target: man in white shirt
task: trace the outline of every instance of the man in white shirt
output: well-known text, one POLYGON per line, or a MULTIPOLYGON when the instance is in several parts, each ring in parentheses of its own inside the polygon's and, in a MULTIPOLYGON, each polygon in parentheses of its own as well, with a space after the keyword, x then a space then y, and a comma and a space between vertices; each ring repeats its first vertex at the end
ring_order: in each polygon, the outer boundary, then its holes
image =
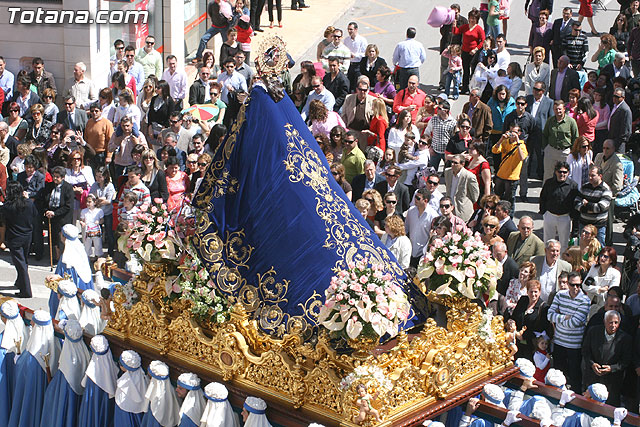
POLYGON ((221 99, 225 104, 229 105, 229 94, 240 91, 248 92, 247 84, 245 78, 239 73, 235 71, 235 62, 233 58, 226 58, 224 65, 224 72, 220 73, 218 77, 218 83, 222 86, 221 99))
POLYGON ((535 256, 532 261, 536 267, 536 275, 541 284, 540 293, 540 300, 546 303, 550 304, 551 302, 549 298, 557 289, 558 276, 563 272, 571 273, 572 269, 571 264, 559 258, 561 247, 559 240, 551 239, 546 242, 545 255, 535 256))
POLYGON ((114 43, 115 54, 110 57, 110 70, 108 76, 106 87, 110 87, 112 83, 111 79, 113 75, 118 69, 117 65, 120 60, 126 60, 125 55, 125 45, 123 40, 117 39, 114 43))
POLYGON ((358 24, 355 22, 350 22, 347 28, 349 35, 344 41, 345 46, 351 51, 351 58, 347 74, 350 84, 350 91, 354 91, 357 79, 360 74, 359 69, 359 63, 366 53, 367 41, 364 37, 358 34, 358 24))
POLYGON ((15 78, 14 74, 7 70, 6 69, 6 63, 3 57, 0 56, 0 87, 4 92, 4 97, 5 101, 11 98, 13 94, 12 92, 14 86, 15 78))
MULTIPOLYGON (((507 70, 507 68, 511 61, 510 54, 506 48, 506 40, 504 35, 500 33, 495 40, 496 44, 497 65, 499 69, 507 70)), ((515 98, 516 94, 511 95, 515 98)))
POLYGON ((420 258, 422 257, 429 240, 432 220, 438 216, 438 213, 429 206, 430 193, 425 187, 417 191, 415 197, 415 205, 407 211, 405 227, 408 235, 412 243, 412 250, 410 266, 417 268, 420 258))
MULTIPOLYGON (((435 173, 434 174, 427 176, 426 187, 431 193, 429 204, 435 211, 439 212, 440 201, 444 195, 439 191, 438 187, 440 182, 440 178, 439 174, 435 173)), ((414 204, 413 200, 411 204, 414 204)))
POLYGON ((187 77, 185 71, 177 69, 177 59, 175 55, 169 55, 167 58, 167 64, 168 68, 162 73, 162 80, 165 80, 169 84, 171 97, 176 101, 178 107, 182 110, 183 104, 183 100, 186 96, 187 82, 187 77))
POLYGON ((85 77, 86 65, 82 62, 77 62, 74 67, 74 79, 69 82, 68 85, 67 95, 70 95, 74 97, 76 101, 76 105, 83 110, 87 110, 93 102, 98 101, 98 91, 92 81, 85 77))
POLYGON ((419 79, 419 67, 423 64, 426 59, 426 51, 422 43, 415 40, 417 30, 413 27, 409 27, 406 32, 406 39, 396 45, 393 55, 392 63, 399 67, 397 75, 398 81, 398 91, 408 86, 408 80, 411 75, 416 75, 419 79))

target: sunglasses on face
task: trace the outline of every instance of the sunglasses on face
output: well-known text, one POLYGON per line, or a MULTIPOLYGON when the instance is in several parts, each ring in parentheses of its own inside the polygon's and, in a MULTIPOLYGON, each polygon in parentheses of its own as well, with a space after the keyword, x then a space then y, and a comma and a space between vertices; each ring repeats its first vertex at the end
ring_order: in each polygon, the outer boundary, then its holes
POLYGON ((365 198, 365 201, 366 199, 369 203, 373 204, 374 202, 374 200, 370 198, 365 198))
POLYGON ((175 124, 179 123, 179 120, 170 120, 170 123, 175 124))
POLYGON ((394 174, 388 174, 386 176, 391 178, 395 178, 398 176, 394 174))
POLYGON ((71 106, 75 104, 72 102, 70 103, 65 103, 66 106, 71 106))
POLYGON ((443 209, 447 209, 451 207, 451 204, 443 204, 439 206, 441 207, 439 208, 443 209))
POLYGON ((517 105, 521 106, 525 106, 527 104, 524 102, 518 102, 517 105))
POLYGON ((543 89, 542 88, 538 88, 534 87, 533 90, 536 91, 543 91, 543 89))
POLYGON ((8 111, 13 112, 18 112, 21 110, 17 109, 11 109, 8 111))
POLYGON ((146 41, 145 43, 148 45, 153 45, 156 43, 153 41, 146 41))
POLYGON ((468 126, 461 126, 461 129, 469 129, 472 127, 468 126))
POLYGON ((124 55, 128 58, 132 58, 136 55, 131 54, 129 55, 124 55))
POLYGON ((335 171, 331 171, 332 175, 337 176, 339 175, 339 172, 335 171))
POLYGON ((395 204, 398 202, 395 200, 388 200, 384 202, 387 204, 395 204))
POLYGON ((51 135, 58 135, 61 134, 57 131, 51 131, 51 135))
POLYGON ((198 163, 198 166, 202 167, 206 167, 207 165, 207 163, 198 163))
POLYGON ((568 171, 566 170, 558 170, 557 173, 564 175, 564 174, 568 174, 568 171))
POLYGON ((428 180, 427 183, 431 185, 439 185, 439 182, 435 181, 428 180))
POLYGON ((210 96, 217 96, 220 94, 217 92, 210 92, 210 96))
POLYGON ((47 95, 43 95, 43 97, 41 98, 46 99, 52 99, 52 96, 47 95))
POLYGON ((318 88, 321 86, 318 84, 316 85, 312 85, 312 88, 316 89, 314 88, 318 88))

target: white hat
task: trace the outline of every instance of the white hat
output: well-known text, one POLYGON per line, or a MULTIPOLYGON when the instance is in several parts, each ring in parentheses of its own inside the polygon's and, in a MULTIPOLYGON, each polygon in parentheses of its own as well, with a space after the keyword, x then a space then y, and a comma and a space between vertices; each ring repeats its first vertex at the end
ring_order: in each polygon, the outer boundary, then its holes
POLYGON ((531 412, 530 417, 540 420, 546 420, 551 418, 551 409, 545 398, 539 398, 533 405, 531 412))
POLYGON ((96 335, 102 332, 106 325, 106 320, 101 318, 100 313, 100 308, 98 304, 100 301, 100 296, 96 290, 88 289, 82 292, 81 297, 83 304, 79 320, 86 332, 92 335, 96 335))
POLYGON ((74 240, 78 238, 79 234, 79 229, 75 226, 71 224, 67 224, 62 227, 62 233, 65 238, 70 240, 74 240))
POLYGON ((115 396, 117 381, 118 368, 112 357, 107 339, 102 335, 96 335, 91 339, 90 346, 93 353, 92 357, 81 384, 86 387, 86 380, 89 379, 112 398, 115 396))
POLYGON ((602 403, 606 402, 608 398, 609 393, 607 388, 604 384, 596 383, 589 386, 588 390, 592 399, 602 403))
POLYGON ((53 376, 58 368, 58 361, 60 353, 60 342, 54 337, 54 333, 51 316, 48 312, 41 310, 36 310, 33 315, 32 320, 33 324, 31 333, 25 349, 28 352, 37 360, 41 367, 45 373, 47 366, 44 361, 44 355, 49 354, 49 361, 48 365, 53 376))
POLYGON ((152 378, 147 389, 145 396, 149 402, 151 411, 154 418, 163 426, 173 426, 179 424, 179 410, 180 410, 175 391, 169 380, 169 369, 167 365, 160 361, 152 361, 148 369, 148 371, 152 378))
POLYGON ((0 305, 0 314, 7 319, 5 325, 4 330, 0 344, 0 348, 4 349, 9 353, 17 353, 19 342, 21 352, 25 347, 29 338, 29 330, 25 324, 21 316, 18 304, 13 300, 9 300, 0 305))
POLYGON ((58 284, 58 292, 61 296, 57 311, 55 317, 56 320, 61 320, 63 312, 67 319, 72 319, 79 320, 81 315, 81 311, 77 296, 77 287, 71 280, 61 280, 58 284))
POLYGON ((563 372, 557 369, 551 368, 547 373, 545 377, 545 384, 559 388, 564 388, 566 385, 566 378, 563 373, 563 372))
POLYGON ((69 298, 72 298, 77 296, 77 292, 78 290, 76 285, 70 280, 60 280, 58 283, 58 292, 62 295, 69 298))
POLYGON ((505 397, 503 390, 498 386, 494 384, 486 384, 483 388, 483 394, 486 400, 491 403, 497 405, 505 407, 503 401, 505 397))
POLYGON ((224 385, 216 382, 212 382, 205 387, 204 392, 207 403, 200 421, 202 427, 241 427, 237 416, 234 412, 228 400, 228 391, 224 385))
POLYGON ((179 412, 180 421, 185 414, 195 425, 199 425, 203 413, 205 408, 205 401, 203 392, 200 386, 200 379, 195 373, 183 373, 178 377, 177 384, 183 388, 189 390, 184 400, 179 412))
POLYGON ((117 381, 117 388, 115 398, 115 402, 118 407, 124 411, 137 414, 147 412, 148 402, 145 397, 148 384, 148 379, 143 370, 140 369, 141 363, 141 359, 138 353, 132 350, 126 350, 121 353, 120 358, 120 364, 126 370, 117 381))
POLYGON ((445 427, 445 426, 442 422, 430 420, 427 420, 423 422, 423 426, 434 427, 445 427))
POLYGON ((245 427, 271 427, 271 425, 268 421, 266 417, 266 410, 267 406, 266 403, 263 399, 251 396, 248 396, 245 401, 243 407, 249 414, 245 423, 245 427))
POLYGON ((520 368, 520 374, 527 378, 532 378, 535 372, 535 366, 530 360, 523 358, 519 358, 515 361, 515 365, 520 368))
POLYGON ((324 425, 316 423, 312 423, 307 427, 325 427, 324 425))
POLYGON ((59 365, 59 369, 74 392, 81 396, 84 392, 84 388, 82 384, 83 377, 91 358, 91 354, 83 341, 83 330, 79 322, 73 319, 70 319, 65 322, 64 329, 65 339, 60 356, 59 365))

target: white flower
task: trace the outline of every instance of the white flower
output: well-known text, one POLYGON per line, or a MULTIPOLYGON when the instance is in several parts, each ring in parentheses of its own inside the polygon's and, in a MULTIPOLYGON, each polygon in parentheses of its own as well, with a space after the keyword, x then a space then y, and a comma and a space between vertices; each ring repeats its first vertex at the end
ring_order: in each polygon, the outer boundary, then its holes
POLYGON ((359 321, 353 319, 355 318, 350 318, 347 323, 346 328, 346 332, 349 338, 354 339, 356 339, 359 335, 363 328, 363 324, 359 321))

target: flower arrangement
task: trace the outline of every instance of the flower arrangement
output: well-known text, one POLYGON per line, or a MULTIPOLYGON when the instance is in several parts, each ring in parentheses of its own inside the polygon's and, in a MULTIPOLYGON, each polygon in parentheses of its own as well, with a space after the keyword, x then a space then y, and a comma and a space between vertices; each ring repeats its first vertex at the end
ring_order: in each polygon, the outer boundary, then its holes
POLYGON ((122 304, 125 309, 130 310, 135 303, 139 301, 139 297, 134 288, 133 283, 133 277, 128 282, 122 285, 122 291, 126 299, 126 301, 122 304))
POLYGON ((222 323, 229 319, 231 308, 226 298, 217 291, 207 269, 199 259, 195 249, 188 238, 182 248, 182 253, 179 260, 179 266, 180 274, 174 278, 167 293, 171 295, 177 296, 182 300, 188 300, 192 302, 191 312, 199 319, 205 321, 210 321, 216 323, 222 323))
POLYGON ((158 262, 163 259, 175 259, 176 255, 176 251, 175 246, 177 238, 173 229, 170 224, 171 219, 166 204, 155 201, 150 205, 142 205, 133 222, 129 224, 128 228, 118 240, 118 248, 130 259, 134 254, 146 262, 158 262))
POLYGON ((490 250, 478 233, 472 234, 471 230, 466 229, 456 229, 454 233, 449 232, 442 238, 436 238, 419 264, 417 276, 421 280, 428 279, 428 288, 439 295, 462 296, 472 299, 476 298, 483 294, 488 294, 491 298, 495 291, 497 281, 502 274, 501 264, 494 259, 490 250))
POLYGON ((483 313, 481 321, 478 330, 478 336, 484 340, 487 344, 491 344, 495 342, 495 335, 492 328, 492 324, 493 314, 491 309, 486 309, 483 313))
POLYGON ((368 258, 354 263, 350 263, 347 269, 339 271, 337 275, 332 277, 330 285, 325 291, 325 302, 320 311, 318 321, 335 335, 341 336, 354 340, 359 337, 380 337, 386 334, 393 336, 397 335, 399 323, 407 320, 410 310, 410 306, 402 289, 391 281, 391 275, 383 272, 381 266, 374 264, 368 268, 368 258))
POLYGON ((387 378, 383 371, 380 367, 373 365, 363 364, 356 367, 353 372, 349 373, 346 377, 341 380, 340 385, 342 390, 348 390, 353 385, 367 382, 370 380, 374 380, 378 383, 380 388, 383 390, 389 391, 393 388, 393 384, 391 380, 387 378))

